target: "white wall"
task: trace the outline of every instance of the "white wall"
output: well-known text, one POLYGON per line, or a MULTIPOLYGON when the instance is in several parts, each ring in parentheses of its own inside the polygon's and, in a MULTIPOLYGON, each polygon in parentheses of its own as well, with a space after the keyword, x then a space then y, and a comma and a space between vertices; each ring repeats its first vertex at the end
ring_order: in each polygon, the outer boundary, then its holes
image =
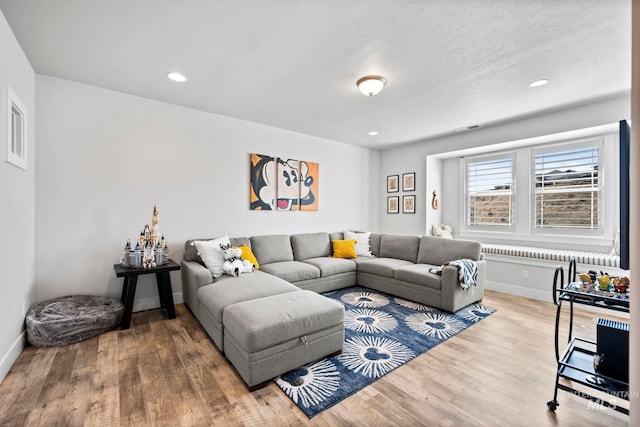
MULTIPOLYGON (((36 176, 36 272, 38 300, 79 293, 119 297, 122 280, 115 277, 112 265, 118 261, 127 238, 135 239, 146 222, 150 224, 153 205, 157 205, 160 215, 160 230, 168 240, 171 258, 181 261, 185 239, 211 238, 226 234, 233 236, 342 230, 346 228, 378 230, 378 200, 370 182, 379 182, 379 152, 308 136, 50 77, 38 75, 36 79, 39 145, 36 176), (249 156, 252 152, 312 161, 320 164, 319 212, 249 211, 249 156)), ((143 276, 139 281, 135 310, 159 306, 153 276, 143 276)), ((177 301, 182 297, 179 271, 172 274, 173 289, 177 301)))
POLYGON ((3 379, 24 346, 24 321, 23 306, 29 307, 34 300, 34 195, 35 121, 35 74, 29 62, 20 47, 2 13, 0 12, 0 112, 0 238, 2 242, 0 246, 0 292, 2 296, 0 304, 0 380, 3 379), (25 105, 27 110, 27 158, 28 162, 26 171, 6 162, 7 126, 7 84, 25 105))
POLYGON ((425 189, 425 221, 428 226, 424 233, 417 233, 420 234, 424 234, 431 235, 431 225, 439 225, 443 223, 443 208, 433 209, 433 192, 436 191, 437 198, 439 203, 442 202, 443 195, 447 195, 444 191, 444 185, 449 183, 442 183, 442 165, 443 161, 432 156, 426 157, 426 164, 425 183, 427 183, 425 189))
MULTIPOLYGON (((387 215, 382 205, 380 216, 380 228, 383 233, 431 234, 431 224, 443 222, 453 224, 455 237, 459 237, 457 227, 460 205, 460 192, 463 187, 459 171, 458 158, 440 159, 426 156, 569 131, 614 123, 630 117, 630 96, 625 95, 524 119, 514 122, 409 145, 381 153, 380 160, 381 197, 386 196, 384 180, 387 175, 415 170, 418 202, 416 215, 387 215), (432 211, 430 203, 433 187, 437 187, 440 200, 439 212, 432 211), (425 165, 430 166, 435 170, 425 170, 425 165), (454 174, 441 172, 455 170, 454 174)), ((487 288, 522 296, 551 301, 551 284, 557 262, 487 255, 487 288)), ((613 274, 624 274, 620 269, 606 269, 613 274)), ((528 242, 507 242, 516 245, 526 245, 528 242)), ((577 266, 580 270, 594 268, 589 266, 577 266)), ((480 235, 473 239, 483 241, 480 235)))
MULTIPOLYGON (((501 230, 493 231, 486 230, 480 231, 464 227, 465 207, 463 189, 465 185, 463 176, 465 164, 462 158, 465 154, 458 151, 452 157, 443 159, 440 165, 436 164, 435 156, 427 156, 428 162, 433 162, 432 170, 428 175, 440 175, 442 183, 442 204, 447 208, 441 219, 444 223, 451 224, 455 230, 453 235, 462 239, 477 240, 487 243, 542 247, 546 248, 574 250, 579 246, 580 250, 602 253, 611 252, 619 226, 619 147, 618 122, 610 125, 581 130, 576 132, 548 135, 544 137, 517 141, 518 146, 510 143, 508 148, 492 146, 488 147, 482 154, 502 151, 514 153, 514 189, 515 199, 513 209, 515 224, 512 231, 506 233, 501 230), (584 140, 602 140, 602 150, 600 154, 603 173, 600 178, 602 183, 601 208, 601 225, 597 233, 589 236, 543 233, 532 230, 530 208, 533 198, 530 180, 532 156, 531 145, 538 145, 552 142, 584 140)), ((427 216, 427 227, 433 223, 427 216)), ((432 182, 428 178, 427 182, 430 187, 432 182)), ((434 186, 441 188, 434 182, 434 186)))
MULTIPOLYGON (((380 159, 380 177, 379 192, 381 200, 386 200, 386 176, 416 171, 416 214, 409 215, 405 214, 394 215, 386 214, 386 206, 384 202, 379 205, 381 231, 389 233, 430 234, 427 224, 426 206, 430 206, 431 194, 434 188, 426 188, 425 158, 429 155, 512 141, 613 123, 630 117, 630 95, 620 96, 598 101, 571 108, 560 110, 507 123, 488 127, 472 131, 415 143, 381 152, 380 159)), ((439 192, 441 214, 444 219, 447 214, 446 196, 452 196, 447 192, 439 192)))

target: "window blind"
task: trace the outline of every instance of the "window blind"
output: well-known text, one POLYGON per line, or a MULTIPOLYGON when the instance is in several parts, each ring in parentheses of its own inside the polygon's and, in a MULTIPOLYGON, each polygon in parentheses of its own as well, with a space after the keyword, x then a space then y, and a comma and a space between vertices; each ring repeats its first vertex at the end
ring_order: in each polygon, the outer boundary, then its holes
POLYGON ((598 205, 599 195, 599 145, 593 145, 561 150, 537 150, 535 156, 535 227, 540 228, 554 228, 599 229, 598 205))
POLYGON ((513 215, 513 157, 509 155, 487 159, 468 159, 466 179, 467 189, 467 209, 466 214, 468 226, 511 226, 513 215))

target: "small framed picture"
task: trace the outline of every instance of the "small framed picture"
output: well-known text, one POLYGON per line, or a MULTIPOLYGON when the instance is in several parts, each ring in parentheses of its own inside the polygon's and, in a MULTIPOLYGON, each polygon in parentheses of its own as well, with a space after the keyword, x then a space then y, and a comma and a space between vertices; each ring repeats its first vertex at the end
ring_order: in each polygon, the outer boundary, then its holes
POLYGON ((398 192, 399 190, 399 175, 391 175, 387 177, 387 192, 391 193, 394 192, 398 192))
POLYGON ((415 172, 411 173, 406 173, 402 175, 403 183, 403 191, 415 191, 415 172))
POLYGON ((403 213, 410 214, 415 214, 415 195, 407 195, 403 196, 403 207, 402 209, 403 213))
POLYGON ((399 212, 399 196, 389 196, 391 197, 387 197, 387 213, 390 214, 398 214, 399 212))

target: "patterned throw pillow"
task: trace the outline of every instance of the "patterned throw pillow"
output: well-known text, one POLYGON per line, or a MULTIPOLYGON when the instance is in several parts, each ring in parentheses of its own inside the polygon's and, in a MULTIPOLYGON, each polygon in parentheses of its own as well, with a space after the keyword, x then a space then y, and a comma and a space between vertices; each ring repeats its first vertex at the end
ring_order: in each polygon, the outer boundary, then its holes
POLYGON ((223 264, 225 260, 222 249, 220 248, 220 244, 226 245, 230 243, 228 235, 226 235, 219 238, 206 241, 195 241, 191 243, 198 249, 198 254, 201 258, 204 264, 211 273, 214 278, 218 277, 224 274, 223 264))

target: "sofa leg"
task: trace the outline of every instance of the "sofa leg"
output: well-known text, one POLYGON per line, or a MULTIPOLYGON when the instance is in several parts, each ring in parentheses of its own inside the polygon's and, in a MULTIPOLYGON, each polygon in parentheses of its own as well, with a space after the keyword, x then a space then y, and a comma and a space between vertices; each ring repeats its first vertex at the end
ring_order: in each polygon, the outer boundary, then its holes
POLYGON ((250 387, 249 388, 248 386, 249 392, 253 392, 263 388, 273 381, 274 380, 268 380, 258 384, 254 385, 250 387))

